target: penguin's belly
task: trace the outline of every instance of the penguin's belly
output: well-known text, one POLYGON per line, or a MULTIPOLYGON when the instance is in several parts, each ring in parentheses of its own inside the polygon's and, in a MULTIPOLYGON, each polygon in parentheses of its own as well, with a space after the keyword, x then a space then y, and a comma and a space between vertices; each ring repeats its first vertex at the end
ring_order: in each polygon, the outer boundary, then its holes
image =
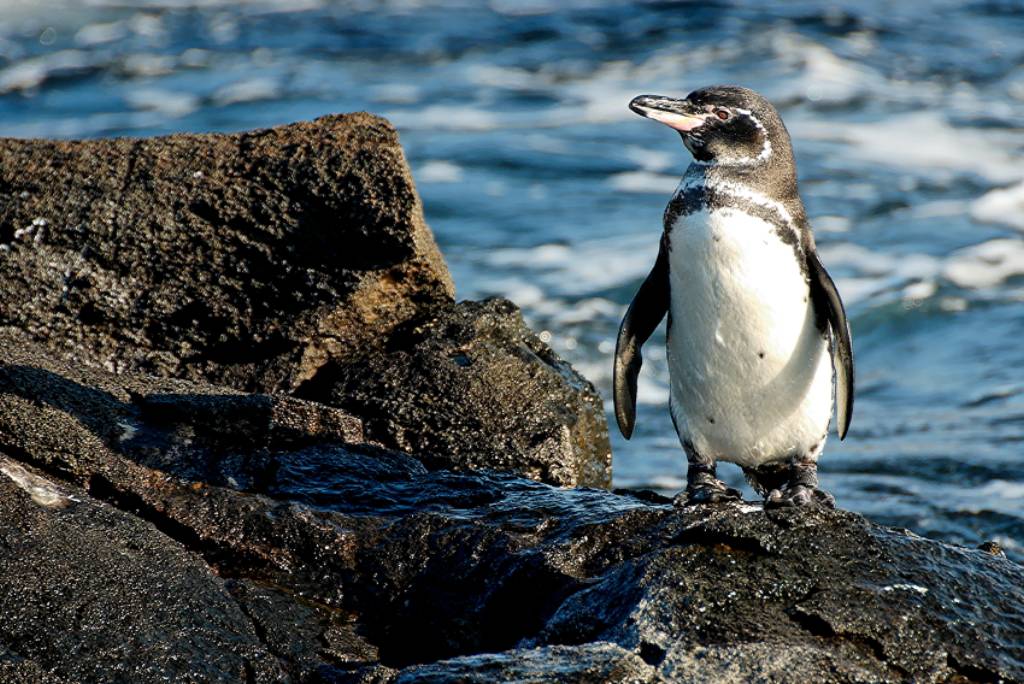
POLYGON ((816 459, 824 445, 832 404, 832 369, 827 340, 817 328, 809 286, 792 245, 783 242, 772 223, 732 208, 681 215, 670 232, 671 325, 668 340, 672 412, 680 438, 708 458, 733 462, 747 468, 796 456, 816 459))

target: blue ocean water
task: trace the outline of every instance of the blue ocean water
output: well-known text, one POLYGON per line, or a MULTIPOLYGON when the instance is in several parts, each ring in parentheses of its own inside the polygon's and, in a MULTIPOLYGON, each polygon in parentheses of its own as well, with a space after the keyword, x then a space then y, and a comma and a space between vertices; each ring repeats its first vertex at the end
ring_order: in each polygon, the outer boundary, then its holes
MULTIPOLYGON (((625 105, 637 93, 679 94, 712 83, 737 83, 757 89, 776 103, 793 135, 803 193, 823 256, 850 309, 859 374, 856 416, 845 443, 831 438, 821 464, 823 482, 842 506, 927 535, 972 545, 994 538, 1018 558, 1024 556, 1024 97, 1024 11, 1019 2, 830 3, 745 0, 631 3, 602 0, 447 1, 187 0, 0 0, 0 136, 82 137, 240 130, 358 109, 384 114, 397 124, 431 223, 453 271, 462 299, 502 294, 518 303, 535 329, 609 396, 612 344, 620 315, 654 259, 663 208, 689 158, 673 132, 630 114, 625 105)), ((684 483, 685 464, 667 414, 667 373, 662 332, 647 346, 637 433, 629 443, 613 434, 615 485, 674 491, 684 483)), ((739 470, 723 465, 723 476, 739 485, 739 470)))

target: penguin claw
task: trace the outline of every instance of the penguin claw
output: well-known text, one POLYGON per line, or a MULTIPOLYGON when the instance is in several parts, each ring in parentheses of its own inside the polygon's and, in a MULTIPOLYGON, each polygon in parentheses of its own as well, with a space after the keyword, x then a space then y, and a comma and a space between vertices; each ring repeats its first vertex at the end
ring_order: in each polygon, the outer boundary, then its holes
POLYGON ((686 491, 681 493, 675 497, 674 502, 676 506, 685 507, 708 504, 724 503, 742 500, 742 495, 739 490, 725 486, 723 482, 717 481, 713 484, 705 484, 694 487, 688 487, 686 491))
POLYGON ((816 489, 812 491, 816 501, 820 505, 827 508, 835 509, 836 505, 835 497, 828 492, 820 489, 816 489))
POLYGON ((801 507, 813 505, 829 508, 835 508, 835 499, 831 494, 818 488, 811 488, 801 484, 797 484, 780 489, 772 489, 765 498, 765 508, 780 508, 801 507))

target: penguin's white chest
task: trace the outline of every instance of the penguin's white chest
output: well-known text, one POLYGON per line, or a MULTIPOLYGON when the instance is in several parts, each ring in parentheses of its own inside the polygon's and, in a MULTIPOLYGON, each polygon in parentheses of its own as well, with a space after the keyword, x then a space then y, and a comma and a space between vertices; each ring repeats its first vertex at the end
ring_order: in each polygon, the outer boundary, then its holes
POLYGON ((669 265, 671 292, 671 325, 668 342, 672 413, 681 439, 690 442, 701 455, 750 467, 795 456, 816 459, 823 447, 832 406, 832 368, 826 340, 817 328, 808 283, 792 245, 784 243, 771 223, 736 209, 724 208, 679 216, 670 233, 669 265))

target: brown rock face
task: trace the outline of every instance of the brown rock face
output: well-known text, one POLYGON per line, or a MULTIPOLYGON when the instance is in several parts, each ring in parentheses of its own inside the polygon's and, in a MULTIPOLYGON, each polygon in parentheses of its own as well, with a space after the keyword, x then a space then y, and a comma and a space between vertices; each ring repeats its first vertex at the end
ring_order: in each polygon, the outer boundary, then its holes
POLYGON ((506 300, 494 299, 483 302, 464 302, 413 319, 395 328, 382 348, 362 357, 335 359, 298 390, 298 394, 342 408, 364 419, 367 436, 389 447, 415 454, 430 466, 461 470, 485 468, 518 473, 539 481, 564 486, 582 485, 608 487, 611 481, 611 456, 602 401, 595 389, 526 327, 516 306, 506 300))
POLYGON ((141 371, 160 376, 200 379, 251 391, 288 390, 311 375, 327 357, 359 348, 424 307, 453 301, 454 287, 424 218, 394 127, 382 119, 361 113, 235 135, 177 135, 163 138, 74 141, 3 140, 0 149, 0 323, 23 329, 67 359, 119 371, 141 371))
POLYGON ((111 370, 206 382, 247 392, 292 393, 337 406, 366 419, 374 440, 412 452, 432 467, 501 469, 559 485, 610 486, 610 456, 604 413, 596 390, 529 332, 511 303, 455 304, 453 283, 428 227, 395 131, 388 122, 367 114, 352 114, 235 135, 178 135, 161 138, 76 141, 0 140, 0 324, 19 328, 64 361, 111 370))

